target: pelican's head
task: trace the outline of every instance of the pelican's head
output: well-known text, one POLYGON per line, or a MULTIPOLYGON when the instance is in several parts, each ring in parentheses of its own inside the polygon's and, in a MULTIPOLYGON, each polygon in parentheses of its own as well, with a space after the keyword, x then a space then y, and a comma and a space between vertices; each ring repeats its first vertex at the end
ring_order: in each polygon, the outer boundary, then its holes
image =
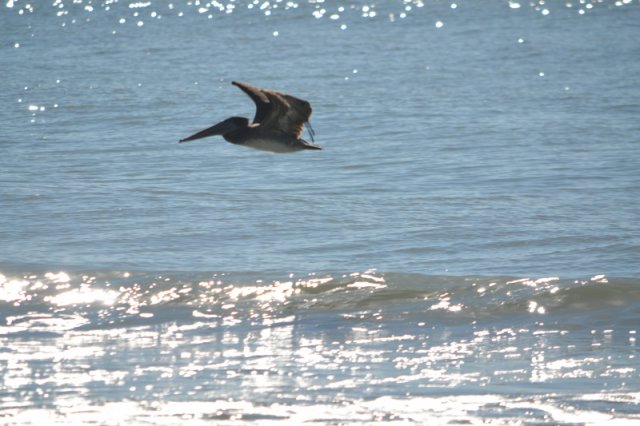
POLYGON ((181 143, 211 136, 220 135, 224 136, 239 129, 246 128, 249 126, 249 120, 244 117, 231 117, 211 127, 198 132, 179 141, 181 143))

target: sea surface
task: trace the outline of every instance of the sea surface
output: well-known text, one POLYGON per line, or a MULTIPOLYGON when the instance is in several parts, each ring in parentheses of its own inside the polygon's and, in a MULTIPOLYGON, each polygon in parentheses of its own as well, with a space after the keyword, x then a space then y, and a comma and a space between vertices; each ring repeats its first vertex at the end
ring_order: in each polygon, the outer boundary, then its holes
POLYGON ((608 425, 640 423, 640 107, 640 0, 499 1, 343 0, 146 0, 1 0, 0 5, 0 425, 413 425, 438 424, 608 425), (178 140, 232 115, 254 117, 254 104, 230 81, 235 80, 282 91, 310 101, 318 150, 278 155, 233 145, 218 137, 178 145, 178 140))

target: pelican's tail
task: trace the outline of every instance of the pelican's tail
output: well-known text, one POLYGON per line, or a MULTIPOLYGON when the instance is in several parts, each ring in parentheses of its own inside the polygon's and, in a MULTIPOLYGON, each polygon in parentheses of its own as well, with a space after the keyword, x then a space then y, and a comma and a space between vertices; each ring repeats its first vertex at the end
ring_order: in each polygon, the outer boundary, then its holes
POLYGON ((299 140, 301 141, 304 148, 304 149, 315 150, 321 150, 323 149, 319 146, 315 144, 302 139, 299 140))

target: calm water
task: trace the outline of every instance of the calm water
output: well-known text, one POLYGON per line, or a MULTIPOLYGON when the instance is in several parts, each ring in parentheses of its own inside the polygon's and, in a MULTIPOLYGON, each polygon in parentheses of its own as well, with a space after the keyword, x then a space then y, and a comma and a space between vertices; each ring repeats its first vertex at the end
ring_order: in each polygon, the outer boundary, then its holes
POLYGON ((35 2, 4 0, 0 5, 0 124, 0 423, 13 424, 412 424, 483 423, 564 424, 631 423, 640 421, 640 366, 636 341, 640 310, 640 1, 513 1, 170 1, 90 0, 35 2), (311 101, 319 151, 277 155, 234 146, 217 137, 178 146, 177 140, 231 115, 253 116, 254 104, 230 80, 281 90, 311 101))

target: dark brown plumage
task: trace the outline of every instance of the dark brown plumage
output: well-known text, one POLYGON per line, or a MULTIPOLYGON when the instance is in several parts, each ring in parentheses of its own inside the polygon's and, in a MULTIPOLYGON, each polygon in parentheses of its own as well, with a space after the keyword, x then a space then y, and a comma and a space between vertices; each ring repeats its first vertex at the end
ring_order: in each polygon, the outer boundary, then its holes
POLYGON ((306 101, 274 90, 261 88, 241 82, 234 81, 231 83, 244 91, 254 102, 256 106, 256 112, 252 123, 244 117, 232 117, 207 129, 196 133, 179 141, 184 142, 215 135, 221 135, 229 142, 262 150, 281 153, 310 149, 320 150, 320 147, 301 138, 302 130, 307 124, 312 141, 314 133, 308 122, 312 112, 311 105, 306 101))

